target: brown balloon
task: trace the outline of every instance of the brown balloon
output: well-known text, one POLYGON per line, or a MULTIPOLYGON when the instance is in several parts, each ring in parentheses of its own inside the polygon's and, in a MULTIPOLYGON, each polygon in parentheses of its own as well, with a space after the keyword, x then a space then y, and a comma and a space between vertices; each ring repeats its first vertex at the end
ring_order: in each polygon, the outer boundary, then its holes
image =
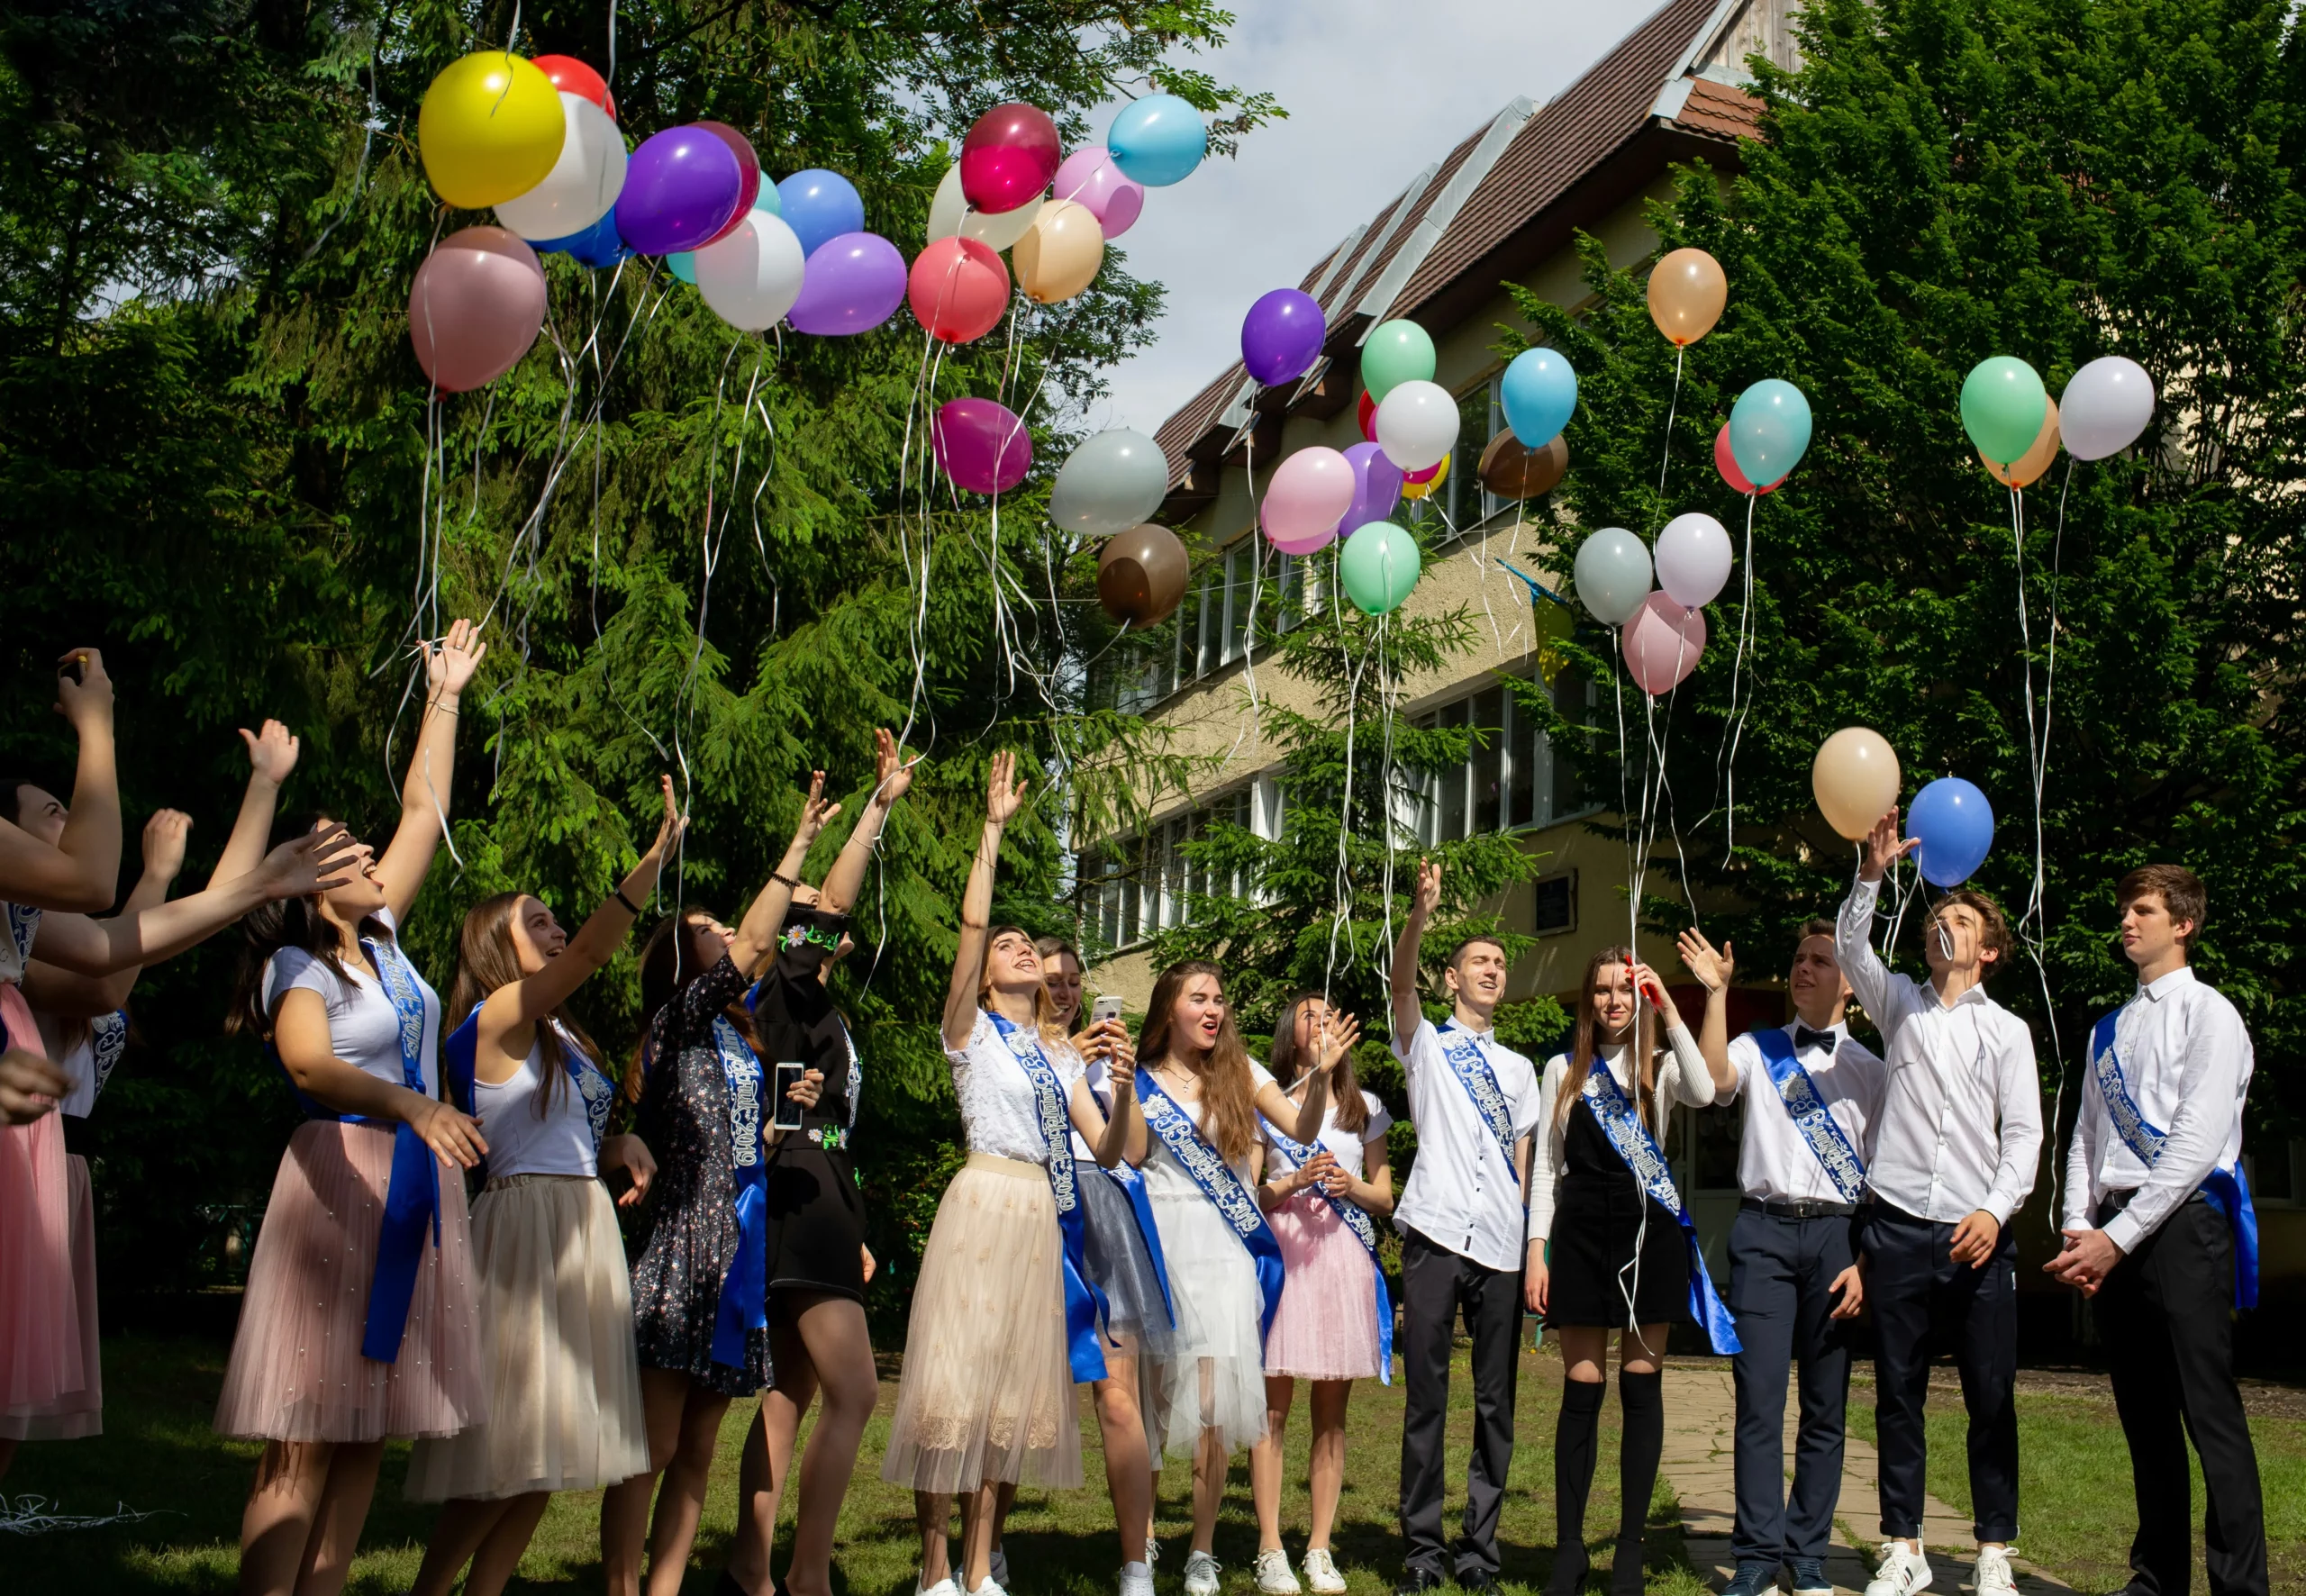
POLYGON ((1480 460, 1478 474, 1484 486, 1491 494, 1506 499, 1529 499, 1548 493, 1562 480, 1569 459, 1565 440, 1558 435, 1535 449, 1526 448, 1510 430, 1491 440, 1480 460))
POLYGON ((2054 463, 2061 443, 2060 422, 2055 399, 2046 399, 2046 417, 2036 440, 2020 459, 2004 466, 1987 459, 1981 451, 1979 458, 1991 476, 2006 485, 2023 489, 2040 477, 2054 463))
POLYGON ((1189 572, 1185 547, 1172 531, 1155 523, 1143 523, 1108 539, 1099 556, 1097 585, 1101 605, 1111 617, 1141 630, 1159 624, 1176 611, 1185 596, 1189 572))

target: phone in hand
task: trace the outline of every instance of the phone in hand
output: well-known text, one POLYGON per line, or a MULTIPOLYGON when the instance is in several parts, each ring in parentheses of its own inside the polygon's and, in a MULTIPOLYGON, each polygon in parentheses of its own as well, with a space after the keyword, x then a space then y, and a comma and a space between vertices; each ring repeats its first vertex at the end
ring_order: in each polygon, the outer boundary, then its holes
POLYGON ((1112 1020, 1118 1020, 1121 1017, 1123 1001, 1119 995, 1099 995, 1094 1000, 1089 1015, 1089 1022, 1092 1026, 1112 1020))
POLYGON ((774 1081, 774 1101, 771 1122, 773 1128, 786 1130, 799 1129, 803 1123, 803 1109, 802 1104, 789 1096, 791 1090, 801 1084, 807 1067, 805 1064, 798 1062, 779 1062, 776 1066, 774 1081))

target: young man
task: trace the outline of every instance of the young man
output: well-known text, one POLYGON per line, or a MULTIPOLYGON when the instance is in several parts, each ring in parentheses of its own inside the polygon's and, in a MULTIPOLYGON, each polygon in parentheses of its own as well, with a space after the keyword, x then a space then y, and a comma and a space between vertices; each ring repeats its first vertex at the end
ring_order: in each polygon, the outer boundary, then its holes
POLYGON ((1844 1013, 1851 991, 1836 958, 1836 925, 1820 918, 1803 924, 1786 983, 1798 1017, 1793 1024, 1727 1038, 1726 997, 1735 966, 1729 943, 1717 949, 1695 929, 1681 934, 1681 957, 1709 993, 1699 1045, 1718 1084, 1717 1106, 1743 1093, 1747 1102, 1738 1172, 1743 1198, 1729 1239, 1732 1309, 1742 1348, 1732 1360, 1736 1393, 1734 1575, 1723 1596, 1758 1596, 1775 1590, 1779 1566, 1790 1565, 1793 1596, 1831 1596, 1824 1569, 1842 1474, 1850 1350, 1843 1322, 1857 1315, 1865 1291, 1852 1236, 1888 1076, 1884 1061, 1848 1036, 1844 1013), (1783 1423, 1791 1362, 1800 1361, 1800 1416, 1790 1504, 1784 1470, 1783 1423))
POLYGON ((2190 1585, 2192 1519, 2185 1435, 2199 1452, 2207 1500, 2205 1549, 2211 1596, 2265 1596, 2269 1584, 2259 1472, 2231 1368, 2231 1308, 2256 1305, 2256 1224, 2240 1165, 2242 1111, 2254 1066, 2252 1042, 2233 1004, 2194 977, 2186 961, 2207 911, 2203 885, 2191 871, 2166 864, 2133 870, 2117 886, 2122 949, 2136 967, 2139 987, 2126 1005, 2097 1022, 2067 1165, 2063 1249, 2045 1270, 2093 1296, 2133 1470, 2138 1527, 2130 1552, 2129 1596, 2183 1596, 2190 1585))
POLYGON ((1403 1361, 1407 1383, 1399 1483, 1406 1572, 1396 1596, 1418 1596, 1453 1577, 1467 1591, 1493 1592, 1500 1564, 1496 1531, 1512 1449, 1530 1136, 1539 1113, 1538 1076, 1529 1058, 1497 1041, 1492 1029, 1508 972, 1503 946, 1489 937, 1468 938, 1451 953, 1443 978, 1453 1015, 1438 1029, 1422 1015, 1419 985, 1421 945, 1440 894, 1441 866, 1421 861, 1412 909, 1394 952, 1391 975, 1393 1050, 1403 1066, 1419 1152, 1394 1218, 1403 1236, 1403 1361), (1452 1330, 1460 1310, 1472 1334, 1475 1432, 1461 1536, 1452 1554, 1442 1529, 1443 1451, 1452 1330))
POLYGON ((1901 839, 1894 808, 1866 839, 1858 880, 1840 911, 1836 951, 1842 974, 1884 1039, 1889 1078, 1867 1178, 1876 1201, 1860 1236, 1875 1323, 1882 1557, 1866 1596, 1912 1596, 1933 1579, 1920 1539, 1926 1494, 1924 1410, 1930 1361, 1940 1334, 1952 1343, 1968 1416, 1967 1455, 1976 1541, 1976 1596, 2007 1596, 2016 1589, 2008 1555, 2018 1531, 2015 1242, 2009 1222, 2032 1189, 2043 1132, 2032 1037, 2023 1022, 1987 997, 1982 984, 2009 952, 2009 929, 1998 908, 1981 893, 1956 890, 1936 901, 1921 928, 1929 982, 1889 973, 1869 944, 1878 884, 1891 864, 1918 845, 1901 839))

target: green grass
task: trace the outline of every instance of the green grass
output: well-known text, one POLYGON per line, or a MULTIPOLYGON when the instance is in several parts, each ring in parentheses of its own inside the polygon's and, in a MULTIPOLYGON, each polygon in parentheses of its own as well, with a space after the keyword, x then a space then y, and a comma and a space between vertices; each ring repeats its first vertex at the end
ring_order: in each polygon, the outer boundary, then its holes
MULTIPOLYGON (((117 1338, 105 1343, 106 1435, 90 1441, 26 1445, 5 1486, 9 1498, 48 1497, 53 1511, 95 1515, 122 1505, 155 1515, 138 1523, 10 1539, 0 1557, 11 1591, 111 1592, 228 1592, 233 1588, 239 1516, 258 1447, 216 1438, 208 1428, 228 1349, 197 1340, 117 1338)), ((1021 1596, 1104 1596, 1120 1563, 1094 1422, 1084 1422, 1085 1488, 1025 1495, 1011 1519, 1007 1550, 1021 1596)), ((1336 1553, 1356 1596, 1384 1596, 1400 1572, 1396 1493, 1402 1389, 1363 1383, 1355 1392, 1336 1553)), ((1553 1539, 1551 1440, 1561 1374, 1550 1349, 1523 1353, 1516 1454, 1500 1531, 1506 1583, 1532 1591, 1549 1571, 1553 1539)), ((887 1383, 842 1513, 836 1575, 855 1596, 903 1596, 912 1590, 916 1550, 910 1494, 878 1478, 894 1383, 887 1383)), ((361 1596, 402 1591, 414 1578, 434 1510, 402 1501, 407 1448, 391 1447, 349 1590, 361 1596)), ((538 1531, 513 1591, 598 1591, 597 1492, 558 1497, 538 1531)), ((685 1592, 710 1592, 732 1534, 737 1453, 755 1409, 749 1401, 731 1408, 685 1592)), ((1684 1561, 1674 1496, 1662 1480, 1649 1508, 1651 1596, 1699 1596, 1707 1589, 1684 1561)), ((1215 1546, 1231 1593, 1248 1593, 1257 1538, 1245 1458, 1237 1460, 1215 1546)), ((1173 1592, 1181 1578, 1189 1519, 1189 1470, 1180 1462, 1164 1470, 1160 1497, 1161 1589, 1173 1592)), ((1601 1588, 1617 1518, 1615 1403, 1608 1406, 1588 1525, 1601 1588)), ((1470 1384, 1461 1347, 1451 1388, 1448 1522, 1454 1533, 1470 1442, 1470 1384)), ((1303 1551, 1305 1423, 1303 1391, 1291 1428, 1291 1483, 1283 1500, 1285 1539, 1294 1561, 1303 1551)))

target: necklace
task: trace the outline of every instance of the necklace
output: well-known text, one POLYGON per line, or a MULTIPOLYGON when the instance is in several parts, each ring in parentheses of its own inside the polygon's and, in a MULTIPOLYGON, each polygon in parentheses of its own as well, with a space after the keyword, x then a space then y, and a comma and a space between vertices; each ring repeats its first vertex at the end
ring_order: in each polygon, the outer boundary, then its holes
POLYGON ((1184 1101, 1197 1101, 1200 1095, 1200 1084, 1197 1073, 1176 1066, 1166 1057, 1161 1063, 1154 1066, 1152 1072, 1173 1098, 1184 1101), (1190 1093, 1179 1090, 1179 1083, 1192 1082, 1193 1089, 1190 1093))

